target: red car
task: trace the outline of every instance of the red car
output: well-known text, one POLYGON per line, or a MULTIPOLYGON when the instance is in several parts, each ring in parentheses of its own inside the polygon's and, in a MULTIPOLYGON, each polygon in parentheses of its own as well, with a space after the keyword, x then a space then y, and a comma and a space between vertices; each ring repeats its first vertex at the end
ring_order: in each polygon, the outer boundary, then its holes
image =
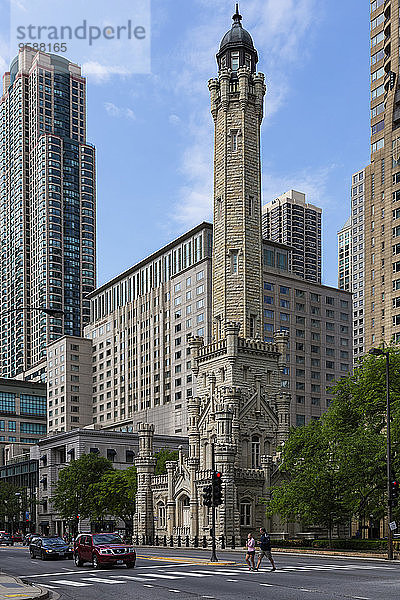
POLYGON ((86 562, 92 563, 95 569, 101 568, 105 566, 109 566, 125 564, 129 568, 134 568, 136 560, 136 552, 134 548, 124 543, 119 535, 111 533, 101 533, 93 534, 83 533, 78 535, 74 543, 74 561, 76 566, 80 567, 86 562))

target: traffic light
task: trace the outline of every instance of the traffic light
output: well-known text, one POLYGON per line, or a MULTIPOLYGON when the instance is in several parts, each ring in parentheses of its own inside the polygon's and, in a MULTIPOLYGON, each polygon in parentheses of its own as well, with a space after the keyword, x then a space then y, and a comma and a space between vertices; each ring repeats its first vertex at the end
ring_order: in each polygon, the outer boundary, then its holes
POLYGON ((217 507, 223 503, 222 492, 222 473, 217 471, 213 473, 213 485, 212 494, 213 506, 217 507))
POLYGON ((390 482, 390 499, 392 507, 394 507, 397 505, 399 493, 400 493, 400 482, 394 479, 393 478, 390 482))
POLYGON ((203 505, 209 507, 209 509, 212 505, 212 486, 210 485, 208 486, 206 486, 203 490, 203 505))

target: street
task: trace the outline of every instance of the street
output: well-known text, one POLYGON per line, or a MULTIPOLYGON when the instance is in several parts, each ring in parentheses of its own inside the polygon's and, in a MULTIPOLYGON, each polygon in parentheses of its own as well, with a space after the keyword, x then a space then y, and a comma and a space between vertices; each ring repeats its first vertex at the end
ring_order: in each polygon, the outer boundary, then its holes
POLYGON ((48 588, 58 594, 62 600, 95 600, 113 598, 124 599, 168 599, 175 596, 182 599, 238 599, 266 597, 272 600, 339 600, 343 599, 366 600, 387 600, 399 598, 399 566, 394 563, 387 563, 383 560, 309 556, 279 553, 274 554, 277 570, 271 573, 269 562, 265 561, 259 572, 249 572, 240 552, 221 552, 218 557, 220 564, 205 564, 209 559, 209 552, 185 549, 147 548, 139 550, 135 569, 127 569, 123 566, 110 569, 94 570, 90 564, 77 569, 71 560, 45 561, 30 559, 28 548, 20 546, 0 547, 0 564, 3 571, 48 588))

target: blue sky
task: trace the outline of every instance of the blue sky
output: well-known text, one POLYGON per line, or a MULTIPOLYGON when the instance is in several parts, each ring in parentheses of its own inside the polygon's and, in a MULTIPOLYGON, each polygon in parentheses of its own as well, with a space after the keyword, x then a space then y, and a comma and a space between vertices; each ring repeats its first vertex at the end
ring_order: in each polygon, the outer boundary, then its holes
MULTIPOLYGON (((88 64, 88 140, 97 146, 98 283, 103 283, 202 220, 211 219, 213 126, 209 110, 208 79, 216 75, 215 54, 222 36, 230 27, 235 4, 230 0, 151 0, 151 72, 147 74, 117 74, 103 70, 100 75, 88 64)), ((242 0, 240 7, 244 27, 250 31, 259 54, 259 70, 265 73, 267 82, 266 111, 262 129, 263 203, 293 188, 306 193, 308 201, 323 207, 323 284, 337 285, 337 233, 349 214, 350 174, 369 163, 369 0, 242 0)), ((9 60, 7 15, 8 2, 0 0, 1 19, 0 62, 1 71, 7 70, 9 60)), ((96 6, 92 0, 82 6, 96 6)))

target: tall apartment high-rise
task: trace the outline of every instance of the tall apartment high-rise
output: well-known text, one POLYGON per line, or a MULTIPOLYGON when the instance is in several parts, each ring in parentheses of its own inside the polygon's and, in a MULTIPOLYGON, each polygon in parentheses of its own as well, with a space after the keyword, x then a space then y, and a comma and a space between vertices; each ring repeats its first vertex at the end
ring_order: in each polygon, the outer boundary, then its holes
POLYGON ((365 309, 367 315, 365 326, 366 350, 382 341, 400 341, 400 103, 399 70, 399 16, 398 3, 393 1, 373 0, 371 7, 371 162, 365 169, 365 309))
POLYGON ((62 335, 80 336, 84 325, 89 321, 90 312, 89 301, 84 298, 95 288, 95 148, 86 142, 85 80, 79 66, 62 57, 24 47, 10 64, 10 71, 3 76, 3 93, 0 103, 0 150, 1 288, 0 311, 1 315, 0 358, 0 375, 12 377, 30 368, 45 358, 46 345, 62 335), (46 307, 64 311, 64 319, 51 318, 32 307, 46 307))
POLYGON ((352 291, 352 238, 351 215, 337 234, 338 238, 338 287, 343 290, 352 291))
POLYGON ((364 204, 365 182, 365 173, 363 169, 352 174, 351 187, 351 215, 342 228, 338 233, 338 288, 353 292, 353 354, 356 361, 365 351, 365 313, 364 298, 365 276, 365 219, 364 204))
POLYGON ((290 190, 262 207, 262 226, 263 238, 292 246, 291 261, 291 270, 300 277, 308 281, 321 283, 322 246, 321 235, 321 208, 305 202, 305 194, 294 190, 290 190))

